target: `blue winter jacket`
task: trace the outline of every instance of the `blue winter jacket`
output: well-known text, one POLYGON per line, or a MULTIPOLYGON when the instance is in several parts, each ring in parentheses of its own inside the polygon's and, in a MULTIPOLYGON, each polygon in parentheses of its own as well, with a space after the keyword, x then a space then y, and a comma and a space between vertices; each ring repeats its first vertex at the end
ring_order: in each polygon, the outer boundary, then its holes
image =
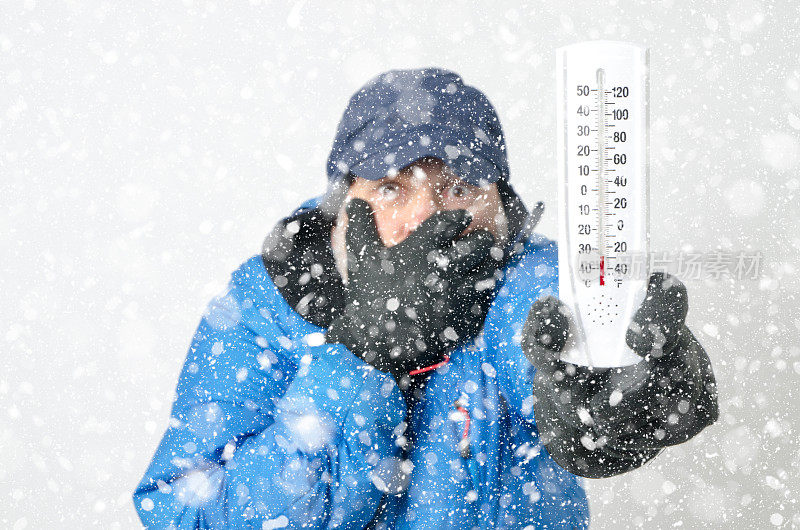
POLYGON ((540 441, 533 413, 533 368, 520 349, 520 332, 534 300, 557 291, 557 255, 555 243, 535 234, 526 236, 515 256, 507 263, 481 333, 452 352, 448 363, 431 373, 425 399, 416 405, 408 419, 403 396, 392 377, 371 367, 340 344, 325 344, 324 329, 308 321, 289 304, 266 270, 261 256, 252 257, 233 273, 227 292, 211 301, 195 334, 181 374, 169 426, 133 499, 142 521, 149 528, 533 528, 586 528, 590 517, 581 479, 557 466, 540 441), (408 460, 403 460, 400 448, 410 430, 417 436, 408 460), (402 471, 410 472, 410 481, 398 488, 393 484, 402 471), (469 445, 471 454, 462 455, 462 436, 469 445))

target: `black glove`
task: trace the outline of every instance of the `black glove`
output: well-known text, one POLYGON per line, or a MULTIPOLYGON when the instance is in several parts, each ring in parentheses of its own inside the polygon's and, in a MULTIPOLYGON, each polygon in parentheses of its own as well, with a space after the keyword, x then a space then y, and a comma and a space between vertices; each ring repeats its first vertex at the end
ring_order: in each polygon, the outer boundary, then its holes
POLYGON ((411 381, 406 376, 409 371, 431 365, 441 360, 444 352, 461 340, 478 332, 488 309, 492 290, 484 281, 493 276, 497 264, 489 254, 495 238, 485 230, 475 231, 460 239, 456 239, 468 226, 472 218, 467 210, 448 210, 432 215, 399 244, 387 248, 382 244, 369 203, 354 198, 347 206, 348 224, 346 235, 348 283, 345 289, 345 310, 329 325, 328 342, 342 342, 357 356, 382 371, 390 373, 404 391, 411 381))
POLYGON ((618 368, 590 368, 560 361, 560 353, 568 338, 570 320, 563 305, 552 296, 534 303, 523 330, 522 349, 537 370, 533 382, 535 399, 534 412, 543 443, 559 465, 576 474, 592 478, 612 476, 640 466, 652 458, 665 447, 686 441, 714 422, 718 416, 715 380, 707 354, 685 325, 688 303, 686 287, 674 277, 661 273, 650 276, 646 298, 636 313, 626 335, 626 343, 644 359, 636 365, 618 368))

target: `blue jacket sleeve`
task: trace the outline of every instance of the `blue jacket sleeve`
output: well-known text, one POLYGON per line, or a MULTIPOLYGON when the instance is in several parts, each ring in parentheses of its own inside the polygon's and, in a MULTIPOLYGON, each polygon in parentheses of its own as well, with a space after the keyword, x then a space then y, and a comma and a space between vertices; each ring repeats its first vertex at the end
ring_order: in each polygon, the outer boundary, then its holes
POLYGON ((250 262, 235 274, 226 294, 213 300, 195 333, 180 379, 168 428, 145 475, 134 493, 134 502, 144 525, 150 528, 236 528, 266 525, 315 528, 337 525, 343 528, 362 528, 373 517, 383 495, 373 474, 375 468, 397 460, 400 449, 395 443, 393 429, 404 419, 405 409, 400 392, 391 377, 370 367, 339 344, 325 344, 320 331, 291 310, 263 271, 250 262))

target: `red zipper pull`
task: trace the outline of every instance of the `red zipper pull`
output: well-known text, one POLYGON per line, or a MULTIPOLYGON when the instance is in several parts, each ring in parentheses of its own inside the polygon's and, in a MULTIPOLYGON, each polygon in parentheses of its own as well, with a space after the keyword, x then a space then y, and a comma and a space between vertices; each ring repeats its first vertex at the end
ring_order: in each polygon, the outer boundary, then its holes
POLYGON ((469 432, 471 420, 469 412, 463 405, 461 401, 457 400, 454 404, 458 411, 465 415, 466 419, 464 428, 460 442, 458 443, 458 447, 461 457, 468 460, 472 456, 469 438, 469 432))
POLYGON ((408 375, 412 376, 427 372, 438 368, 445 365, 449 362, 449 356, 445 354, 443 357, 443 361, 426 367, 420 368, 410 371, 408 375))

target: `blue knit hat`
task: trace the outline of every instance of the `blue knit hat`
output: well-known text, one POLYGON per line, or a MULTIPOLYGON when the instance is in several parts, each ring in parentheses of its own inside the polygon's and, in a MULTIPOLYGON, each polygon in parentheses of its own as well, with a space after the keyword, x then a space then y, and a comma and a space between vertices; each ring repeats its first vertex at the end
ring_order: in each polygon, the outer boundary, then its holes
POLYGON ((498 116, 486 96, 476 88, 466 85, 457 73, 437 68, 392 70, 376 76, 352 96, 339 124, 327 166, 327 173, 331 184, 339 182, 349 173, 373 181, 396 172, 420 158, 428 156, 440 158, 466 182, 476 185, 508 180, 509 174, 505 142, 498 116))

